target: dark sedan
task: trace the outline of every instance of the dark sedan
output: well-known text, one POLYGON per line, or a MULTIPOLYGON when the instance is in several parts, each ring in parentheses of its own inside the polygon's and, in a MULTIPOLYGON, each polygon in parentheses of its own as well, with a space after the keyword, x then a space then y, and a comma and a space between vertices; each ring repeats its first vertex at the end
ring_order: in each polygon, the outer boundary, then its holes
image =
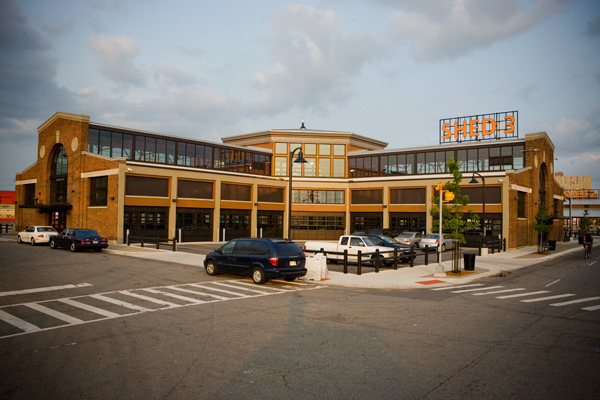
POLYGON ((393 248, 398 249, 398 256, 401 262, 406 263, 410 261, 410 257, 411 251, 410 247, 400 243, 393 239, 385 235, 377 235, 369 234, 362 236, 367 236, 376 246, 380 246, 393 248))
POLYGON ((69 228, 64 230, 58 235, 52 236, 49 241, 50 248, 55 249, 61 247, 68 248, 73 252, 86 249, 92 249, 97 252, 108 247, 108 239, 101 237, 97 231, 89 229, 75 229, 69 228))

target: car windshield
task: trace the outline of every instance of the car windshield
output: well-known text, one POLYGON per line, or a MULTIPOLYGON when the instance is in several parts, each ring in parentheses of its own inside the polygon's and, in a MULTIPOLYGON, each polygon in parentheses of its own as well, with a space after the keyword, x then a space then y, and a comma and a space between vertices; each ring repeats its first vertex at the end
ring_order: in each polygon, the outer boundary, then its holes
POLYGON ((279 257, 300 256, 304 255, 303 250, 296 243, 292 242, 279 242, 274 244, 277 252, 277 256, 279 257))
POLYGON ((57 232, 54 228, 50 227, 39 227, 38 230, 40 232, 57 232))
POLYGON ((99 236, 99 234, 94 230, 78 230, 77 232, 76 230, 75 236, 99 236))
POLYGON ((388 237, 384 236, 379 236, 381 237, 378 237, 381 241, 387 244, 393 244, 397 243, 396 241, 388 237))
POLYGON ((432 239, 438 239, 439 235, 437 234, 431 234, 427 236, 427 238, 432 239))

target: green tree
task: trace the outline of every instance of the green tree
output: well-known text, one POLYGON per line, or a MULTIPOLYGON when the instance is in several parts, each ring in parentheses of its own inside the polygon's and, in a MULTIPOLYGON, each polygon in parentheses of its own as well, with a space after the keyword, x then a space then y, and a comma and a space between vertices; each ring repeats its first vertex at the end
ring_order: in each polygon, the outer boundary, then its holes
POLYGON ((534 230, 538 232, 539 241, 538 246, 538 252, 542 252, 542 246, 543 236, 548 233, 553 222, 554 217, 548 214, 547 207, 545 203, 541 203, 538 209, 538 212, 535 217, 535 221, 531 225, 534 230))
POLYGON ((591 221, 589 217, 589 211, 586 209, 585 208, 583 216, 581 220, 580 227, 581 231, 585 232, 590 230, 592 223, 591 225, 591 221))
MULTIPOLYGON (((462 180, 462 174, 460 171, 460 163, 452 158, 445 163, 453 179, 445 183, 443 189, 451 192, 455 195, 453 200, 442 205, 442 220, 443 230, 448 233, 444 235, 453 239, 457 239, 461 243, 466 243, 464 236, 464 232, 474 229, 479 228, 479 215, 473 214, 471 210, 467 210, 467 213, 472 214, 472 218, 468 220, 463 219, 463 210, 469 203, 469 195, 461 195, 460 188, 460 184, 462 180)), ((429 214, 433 217, 432 232, 439 232, 439 196, 435 196, 431 199, 433 204, 429 214)))

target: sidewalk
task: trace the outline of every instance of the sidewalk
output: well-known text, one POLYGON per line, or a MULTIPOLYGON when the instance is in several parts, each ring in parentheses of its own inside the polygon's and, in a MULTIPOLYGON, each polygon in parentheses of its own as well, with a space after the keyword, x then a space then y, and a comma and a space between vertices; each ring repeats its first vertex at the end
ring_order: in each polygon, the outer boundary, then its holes
MULTIPOLYGON (((332 286, 390 289, 404 289, 453 285, 461 285, 486 277, 498 275, 551 259, 563 254, 583 250, 576 240, 569 242, 557 242, 555 250, 541 254, 537 254, 537 246, 530 246, 475 258, 475 271, 461 271, 457 274, 452 273, 452 266, 450 261, 446 261, 442 264, 446 273, 446 277, 433 277, 438 263, 432 263, 428 265, 419 265, 412 268, 403 266, 397 270, 391 270, 385 269, 376 274, 372 269, 367 269, 361 276, 354 273, 345 274, 341 272, 329 271, 325 280, 318 281, 308 280, 318 284, 332 286)), ((111 253, 189 265, 204 270, 203 263, 205 256, 198 254, 155 249, 149 247, 129 246, 111 243, 106 252, 111 253)), ((355 267, 350 270, 355 271, 355 267)))

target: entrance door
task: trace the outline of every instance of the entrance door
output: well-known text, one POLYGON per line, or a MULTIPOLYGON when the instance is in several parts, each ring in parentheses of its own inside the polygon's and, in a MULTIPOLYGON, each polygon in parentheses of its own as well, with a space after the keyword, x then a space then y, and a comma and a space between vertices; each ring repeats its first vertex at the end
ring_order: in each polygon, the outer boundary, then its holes
POLYGON ((66 211, 54 211, 49 214, 49 225, 55 228, 58 232, 62 232, 66 227, 66 215, 67 215, 66 211))

